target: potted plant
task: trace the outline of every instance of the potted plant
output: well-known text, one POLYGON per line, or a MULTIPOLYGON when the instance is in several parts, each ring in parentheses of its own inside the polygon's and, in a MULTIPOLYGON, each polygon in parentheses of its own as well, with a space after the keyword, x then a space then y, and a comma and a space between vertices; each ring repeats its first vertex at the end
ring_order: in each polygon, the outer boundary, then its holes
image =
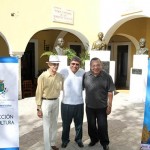
POLYGON ((85 61, 90 59, 90 55, 88 50, 82 50, 81 54, 80 55, 81 62, 81 66, 84 70, 85 68, 85 61))
MULTIPOLYGON (((63 55, 66 55, 68 58, 68 63, 69 63, 71 59, 75 56, 76 56, 76 52, 72 49, 68 48, 64 48, 64 50, 65 54, 63 55)), ((40 57, 40 58, 44 56, 48 56, 49 57, 51 55, 57 55, 57 53, 52 51, 47 51, 43 53, 42 53, 40 57)))

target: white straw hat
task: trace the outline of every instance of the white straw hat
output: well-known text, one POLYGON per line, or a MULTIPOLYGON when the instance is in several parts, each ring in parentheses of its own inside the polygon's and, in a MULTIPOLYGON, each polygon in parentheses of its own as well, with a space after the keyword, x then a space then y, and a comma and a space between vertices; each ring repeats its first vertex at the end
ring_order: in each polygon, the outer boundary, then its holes
POLYGON ((59 63, 60 61, 58 57, 58 55, 50 55, 49 58, 49 62, 45 62, 48 63, 50 62, 51 63, 59 63))

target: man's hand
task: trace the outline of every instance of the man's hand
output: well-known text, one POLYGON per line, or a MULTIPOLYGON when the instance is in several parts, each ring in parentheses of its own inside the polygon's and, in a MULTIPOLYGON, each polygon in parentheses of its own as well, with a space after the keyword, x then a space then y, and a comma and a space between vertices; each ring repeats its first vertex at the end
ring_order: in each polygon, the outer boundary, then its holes
POLYGON ((106 111, 106 112, 108 116, 111 112, 111 106, 108 105, 106 111))
POLYGON ((37 116, 40 118, 44 117, 43 116, 42 110, 41 109, 37 109, 37 116))

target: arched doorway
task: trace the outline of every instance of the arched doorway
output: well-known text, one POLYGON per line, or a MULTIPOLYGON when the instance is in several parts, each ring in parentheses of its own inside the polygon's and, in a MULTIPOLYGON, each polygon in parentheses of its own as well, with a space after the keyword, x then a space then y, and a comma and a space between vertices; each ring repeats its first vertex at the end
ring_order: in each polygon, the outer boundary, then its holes
POLYGON ((47 69, 47 65, 45 62, 47 61, 48 57, 44 56, 45 57, 41 57, 42 54, 47 51, 53 51, 54 47, 55 49, 56 40, 60 37, 64 38, 65 43, 64 47, 68 47, 74 49, 77 53, 79 56, 83 49, 84 50, 89 48, 87 47, 85 49, 85 45, 87 46, 87 39, 80 33, 76 33, 76 35, 67 31, 67 29, 64 30, 66 31, 55 29, 57 30, 51 29, 45 29, 47 30, 42 30, 34 34, 27 45, 24 54, 21 59, 22 63, 22 73, 21 71, 22 78, 22 82, 23 84, 23 80, 32 80, 32 82, 34 86, 34 93, 35 95, 36 83, 37 77, 45 70, 47 69), (34 39, 36 39, 37 44, 33 43, 34 39), (75 36, 77 35, 81 35, 79 37, 75 36), (83 41, 86 41, 86 43, 83 43, 83 41), (78 46, 80 47, 75 47, 78 46))
MULTIPOLYGON (((138 46, 139 43, 138 42, 141 37, 147 38, 147 42, 149 38, 148 33, 149 35, 149 25, 150 19, 148 18, 139 16, 139 18, 138 19, 136 15, 136 20, 134 16, 132 20, 130 16, 128 19, 126 17, 125 19, 118 22, 108 31, 105 37, 105 39, 109 40, 109 45, 111 45, 111 60, 113 60, 116 62, 115 77, 115 83, 117 88, 120 88, 129 89, 130 81, 130 69, 132 68, 133 62, 133 55, 135 55, 137 49, 139 45, 138 46), (116 24, 116 29, 115 27, 116 24), (119 24, 120 22, 120 26, 119 24), (137 25, 138 23, 138 27, 137 25), (110 35, 111 33, 111 37, 110 35), (109 34, 109 38, 108 36, 109 34)), ((149 47, 148 44, 150 43, 147 43, 147 47, 149 47)))

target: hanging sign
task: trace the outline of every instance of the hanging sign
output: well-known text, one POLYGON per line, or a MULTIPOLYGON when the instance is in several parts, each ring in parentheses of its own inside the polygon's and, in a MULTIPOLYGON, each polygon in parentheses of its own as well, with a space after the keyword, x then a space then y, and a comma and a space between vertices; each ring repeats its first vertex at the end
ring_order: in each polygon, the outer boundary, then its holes
POLYGON ((0 57, 0 150, 19 150, 19 135, 18 116, 18 58, 14 57, 0 57))

